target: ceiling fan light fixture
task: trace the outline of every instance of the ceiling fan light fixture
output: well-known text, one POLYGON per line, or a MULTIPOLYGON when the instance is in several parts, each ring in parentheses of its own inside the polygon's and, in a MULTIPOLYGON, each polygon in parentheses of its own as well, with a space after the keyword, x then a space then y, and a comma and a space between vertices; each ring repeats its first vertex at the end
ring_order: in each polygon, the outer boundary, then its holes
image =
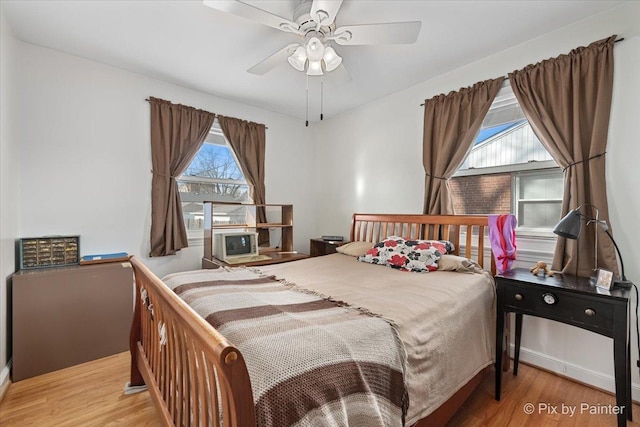
POLYGON ((317 37, 313 36, 307 41, 306 45, 298 45, 293 52, 287 59, 290 65, 295 69, 299 71, 305 71, 308 76, 319 76, 324 75, 324 72, 330 72, 336 69, 342 63, 342 59, 336 52, 332 46, 326 45, 317 37))
POLYGON ((321 60, 314 61, 310 60, 309 59, 307 72, 306 74, 310 76, 318 76, 323 75, 321 60))
POLYGON ((320 61, 323 57, 325 49, 324 45, 319 38, 314 36, 309 39, 306 46, 306 55, 310 61, 320 61))
POLYGON ((299 71, 304 71, 307 58, 306 52, 304 47, 298 46, 292 55, 288 57, 288 61, 293 68, 299 71))
POLYGON ((324 51, 323 59, 325 63, 325 68, 328 73, 336 69, 340 65, 342 61, 342 57, 339 56, 331 46, 327 46, 324 51))

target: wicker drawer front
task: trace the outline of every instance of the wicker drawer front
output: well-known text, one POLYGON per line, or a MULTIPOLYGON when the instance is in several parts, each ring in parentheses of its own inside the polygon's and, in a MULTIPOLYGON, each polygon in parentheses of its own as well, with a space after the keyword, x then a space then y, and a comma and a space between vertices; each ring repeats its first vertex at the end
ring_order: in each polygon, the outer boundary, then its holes
POLYGON ((18 263, 18 270, 79 264, 79 236, 56 236, 54 237, 27 238, 19 239, 17 254, 19 258, 18 263))

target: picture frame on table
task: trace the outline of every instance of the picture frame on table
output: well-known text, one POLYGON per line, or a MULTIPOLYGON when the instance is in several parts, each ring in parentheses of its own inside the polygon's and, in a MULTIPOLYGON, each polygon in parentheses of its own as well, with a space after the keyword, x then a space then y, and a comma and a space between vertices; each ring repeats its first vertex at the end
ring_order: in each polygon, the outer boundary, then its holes
POLYGON ((610 290, 612 286, 613 282, 613 272, 608 270, 602 269, 598 269, 596 280, 596 286, 603 289, 610 290))

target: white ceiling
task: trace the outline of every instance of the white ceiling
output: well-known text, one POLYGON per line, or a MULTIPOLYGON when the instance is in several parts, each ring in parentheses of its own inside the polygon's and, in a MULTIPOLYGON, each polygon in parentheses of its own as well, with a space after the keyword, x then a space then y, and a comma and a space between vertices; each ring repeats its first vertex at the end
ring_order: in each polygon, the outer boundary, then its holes
MULTIPOLYGON (((285 62, 263 76, 248 74, 246 70, 288 44, 299 41, 296 36, 206 7, 201 1, 101 0, 61 1, 2 0, 2 10, 17 37, 21 40, 83 57, 214 95, 304 119, 306 75, 295 70, 285 62)), ((329 117, 398 91, 618 5, 623 1, 542 0, 538 1, 384 1, 345 0, 336 18, 337 26, 343 25, 421 20, 422 28, 416 43, 412 45, 335 46, 352 80, 332 83, 330 74, 325 77, 324 114, 329 117)), ((260 1, 245 2, 290 19, 301 0, 260 1)), ((319 119, 318 80, 310 82, 310 121, 319 119)))

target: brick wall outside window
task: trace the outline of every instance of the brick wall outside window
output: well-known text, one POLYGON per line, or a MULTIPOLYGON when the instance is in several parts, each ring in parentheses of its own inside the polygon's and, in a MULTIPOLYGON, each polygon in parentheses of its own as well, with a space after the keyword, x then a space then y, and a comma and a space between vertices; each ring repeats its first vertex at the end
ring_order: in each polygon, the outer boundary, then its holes
POLYGON ((503 173, 501 174, 480 175, 456 177, 450 180, 450 186, 456 214, 506 214, 512 212, 511 205, 511 173, 503 173))

